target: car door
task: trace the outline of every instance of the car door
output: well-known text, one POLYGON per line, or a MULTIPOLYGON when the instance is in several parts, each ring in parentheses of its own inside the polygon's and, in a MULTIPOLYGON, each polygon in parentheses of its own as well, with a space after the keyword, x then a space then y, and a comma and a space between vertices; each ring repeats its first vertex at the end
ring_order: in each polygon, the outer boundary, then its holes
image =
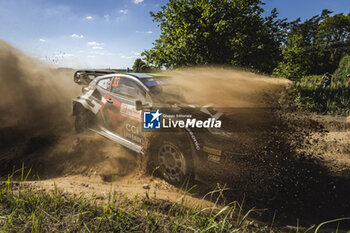
POLYGON ((135 101, 137 100, 141 100, 145 101, 147 94, 145 89, 136 81, 129 77, 123 76, 117 76, 112 79, 110 92, 105 95, 106 103, 103 111, 103 115, 108 129, 117 134, 129 140, 141 145, 143 142, 143 137, 141 128, 142 112, 136 110, 135 101))

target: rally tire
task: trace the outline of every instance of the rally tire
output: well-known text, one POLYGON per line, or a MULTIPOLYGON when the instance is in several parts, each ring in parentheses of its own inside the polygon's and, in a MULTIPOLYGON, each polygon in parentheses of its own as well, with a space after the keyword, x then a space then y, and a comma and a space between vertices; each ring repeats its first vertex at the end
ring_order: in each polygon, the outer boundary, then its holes
POLYGON ((75 130, 77 133, 81 133, 85 132, 88 127, 92 124, 91 122, 92 120, 88 111, 84 109, 85 110, 80 110, 80 111, 76 113, 75 118, 75 130))
POLYGON ((189 143, 182 140, 187 136, 181 138, 174 135, 171 137, 157 137, 158 140, 154 141, 153 145, 156 144, 153 147, 152 153, 153 167, 156 167, 159 175, 165 180, 170 183, 176 185, 183 185, 187 180, 191 178, 193 171, 193 164, 190 147, 186 145, 189 143))

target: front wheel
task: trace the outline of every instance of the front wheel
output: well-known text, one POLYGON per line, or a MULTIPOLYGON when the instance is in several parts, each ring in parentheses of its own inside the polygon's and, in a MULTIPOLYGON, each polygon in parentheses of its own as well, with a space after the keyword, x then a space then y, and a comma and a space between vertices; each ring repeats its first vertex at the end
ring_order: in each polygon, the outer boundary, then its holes
MULTIPOLYGON (((193 169, 193 165, 190 147, 188 146, 188 142, 184 142, 178 138, 173 136, 171 137, 164 137, 163 138, 158 137, 158 140, 153 141, 153 144, 156 144, 156 150, 153 150, 153 156, 155 164, 159 169, 159 171, 164 179, 170 183, 177 185, 181 185, 192 175, 193 169)), ((182 137, 182 139, 187 138, 188 137, 182 137)))

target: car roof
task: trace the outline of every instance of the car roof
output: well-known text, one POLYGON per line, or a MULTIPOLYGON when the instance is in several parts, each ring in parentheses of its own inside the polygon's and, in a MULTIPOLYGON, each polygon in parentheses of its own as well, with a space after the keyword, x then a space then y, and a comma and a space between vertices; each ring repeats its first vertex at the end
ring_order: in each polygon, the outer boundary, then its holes
MULTIPOLYGON (((100 81, 101 79, 118 76, 125 76, 129 78, 133 79, 138 82, 145 87, 148 92, 149 90, 150 85, 147 85, 147 79, 151 79, 153 77, 167 76, 168 75, 157 73, 111 73, 113 74, 108 74, 97 77, 93 80, 96 82, 100 81)), ((151 81, 154 82, 158 82, 156 81, 151 81)))
POLYGON ((112 77, 120 75, 123 76, 131 76, 138 79, 143 79, 155 77, 165 76, 167 75, 156 73, 111 73, 101 76, 100 76, 95 79, 102 79, 108 77, 112 77))
POLYGON ((144 78, 151 78, 157 76, 164 76, 164 74, 156 73, 125 73, 141 79, 144 78))

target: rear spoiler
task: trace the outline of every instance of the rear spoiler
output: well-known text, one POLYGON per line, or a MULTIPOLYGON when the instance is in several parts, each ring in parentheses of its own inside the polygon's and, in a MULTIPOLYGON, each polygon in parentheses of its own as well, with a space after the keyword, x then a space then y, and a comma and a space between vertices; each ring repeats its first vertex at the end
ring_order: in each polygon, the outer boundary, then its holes
POLYGON ((130 72, 130 70, 128 69, 108 69, 106 70, 79 70, 74 73, 74 82, 80 85, 87 85, 93 80, 97 77, 100 76, 108 74, 119 73, 123 73, 130 72))

